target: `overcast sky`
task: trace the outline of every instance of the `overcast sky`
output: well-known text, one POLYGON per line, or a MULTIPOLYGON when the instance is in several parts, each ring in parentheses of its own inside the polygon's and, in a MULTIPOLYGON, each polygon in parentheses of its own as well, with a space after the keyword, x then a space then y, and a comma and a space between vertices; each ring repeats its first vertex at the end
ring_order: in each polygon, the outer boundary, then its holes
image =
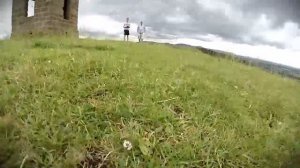
MULTIPOLYGON (((152 40, 165 42, 178 43, 184 43, 192 45, 196 45, 233 52, 237 54, 259 58, 300 68, 300 0, 80 0, 79 19, 79 28, 81 36, 100 38, 121 38, 122 32, 122 25, 126 17, 130 17, 130 20, 133 26, 132 31, 135 32, 136 23, 143 19, 147 27, 147 38, 152 40)), ((10 34, 11 26, 11 0, 0 0, 0 38, 6 37, 10 34)))

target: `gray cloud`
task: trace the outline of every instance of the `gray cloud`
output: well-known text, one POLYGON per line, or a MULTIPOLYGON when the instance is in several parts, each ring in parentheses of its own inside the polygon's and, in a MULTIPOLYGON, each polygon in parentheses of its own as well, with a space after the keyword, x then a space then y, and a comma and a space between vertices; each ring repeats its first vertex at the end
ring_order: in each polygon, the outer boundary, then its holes
POLYGON ((300 6, 300 1, 298 0, 251 0, 247 1, 243 5, 237 6, 239 7, 246 13, 250 13, 250 14, 255 12, 256 14, 263 13, 267 14, 273 20, 275 25, 279 26, 280 25, 284 22, 288 20, 298 23, 300 23, 300 10, 299 12, 300 6))
POLYGON ((103 15, 108 15, 118 21, 123 21, 125 17, 129 16, 133 21, 137 22, 142 19, 143 20, 156 31, 161 33, 187 37, 192 38, 199 34, 214 34, 231 41, 240 43, 259 44, 268 44, 280 47, 285 46, 282 43, 269 41, 257 35, 253 29, 262 15, 265 15, 270 22, 268 29, 276 29, 282 27, 286 22, 291 21, 300 24, 300 13, 298 9, 300 9, 300 0, 224 0, 216 1, 194 0, 154 0, 150 1, 142 0, 132 0, 128 1, 120 0, 102 0, 100 1, 91 1, 88 3, 83 2, 80 9, 81 14, 86 14, 95 13, 103 15))
MULTIPOLYGON (((300 19, 300 0, 221 0, 217 1, 205 0, 80 0, 80 15, 103 15, 108 16, 117 21, 122 22, 128 15, 131 19, 131 22, 137 22, 142 20, 153 30, 153 34, 158 38, 165 38, 174 36, 199 39, 199 35, 213 34, 233 42, 252 44, 267 44, 281 47, 285 46, 285 41, 273 41, 262 35, 267 31, 277 30, 283 28, 286 22, 295 22, 299 27, 300 19), (267 23, 260 23, 260 19, 264 21, 262 16, 265 16, 267 23)), ((12 0, 0 0, 0 16, 6 16, 0 18, 0 34, 7 33, 10 29, 9 18, 10 20, 9 7, 12 0)), ((84 29, 80 33, 96 36, 97 32, 84 29)), ((100 31, 98 35, 104 35, 100 31)))

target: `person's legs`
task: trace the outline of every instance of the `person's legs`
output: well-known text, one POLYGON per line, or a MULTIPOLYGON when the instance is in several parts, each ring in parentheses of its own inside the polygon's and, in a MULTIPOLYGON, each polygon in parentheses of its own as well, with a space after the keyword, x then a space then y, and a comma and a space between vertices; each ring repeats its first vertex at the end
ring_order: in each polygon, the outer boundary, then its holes
POLYGON ((140 43, 141 41, 141 34, 139 32, 138 39, 140 43))
POLYGON ((143 42, 143 33, 141 33, 140 36, 141 42, 143 42))
POLYGON ((124 42, 126 39, 126 30, 124 30, 124 42))
POLYGON ((128 42, 129 40, 129 30, 124 30, 124 41, 126 41, 126 38, 128 42))
POLYGON ((139 33, 139 42, 143 42, 143 33, 139 33))

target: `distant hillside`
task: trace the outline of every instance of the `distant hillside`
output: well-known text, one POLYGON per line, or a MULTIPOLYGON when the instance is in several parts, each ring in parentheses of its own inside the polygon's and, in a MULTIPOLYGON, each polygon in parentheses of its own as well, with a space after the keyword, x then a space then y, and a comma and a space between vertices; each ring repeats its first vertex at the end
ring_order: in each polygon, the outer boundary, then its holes
POLYGON ((223 51, 210 49, 199 46, 193 46, 185 44, 175 44, 165 43, 163 44, 179 47, 195 48, 209 55, 223 58, 232 59, 247 65, 254 66, 258 67, 268 72, 281 75, 285 77, 287 77, 295 79, 300 80, 300 69, 295 68, 280 64, 275 63, 268 61, 258 59, 245 56, 242 56, 227 52, 223 51))
MULTIPOLYGON (((269 72, 282 75, 283 76, 292 78, 300 80, 300 69, 295 68, 280 64, 275 63, 268 61, 263 60, 249 57, 245 56, 236 55, 231 53, 221 52, 223 51, 209 49, 201 47, 195 47, 205 53, 213 56, 231 58, 229 59, 234 59, 242 63, 253 66, 259 67, 269 72)), ((179 46, 182 46, 180 43, 179 46)))

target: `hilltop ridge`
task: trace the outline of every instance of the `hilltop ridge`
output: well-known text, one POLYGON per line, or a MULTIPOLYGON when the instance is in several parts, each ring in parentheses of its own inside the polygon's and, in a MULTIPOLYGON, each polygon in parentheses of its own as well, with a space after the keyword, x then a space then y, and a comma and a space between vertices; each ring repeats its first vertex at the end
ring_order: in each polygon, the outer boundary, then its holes
MULTIPOLYGON (((253 58, 246 56, 237 55, 233 53, 224 51, 211 49, 199 46, 193 46, 185 44, 180 44, 162 43, 158 43, 160 44, 171 45, 169 46, 177 47, 192 48, 200 50, 202 52, 212 56, 221 57, 219 58, 233 59, 237 61, 238 62, 248 65, 258 67, 268 72, 281 75, 284 77, 288 77, 294 79, 300 80, 300 69, 281 64, 276 63, 268 61, 255 58, 253 58)), ((157 42, 146 42, 150 44, 156 43, 157 42)))
POLYGON ((290 165, 297 167, 299 149, 300 94, 300 85, 298 81, 268 73, 256 67, 243 65, 233 60, 209 56, 193 48, 172 47, 159 44, 135 43, 54 38, 26 38, 16 40, 0 41, 1 50, 0 57, 0 167, 21 167, 25 168, 44 167, 144 167, 261 167, 265 168, 282 167, 290 165))

